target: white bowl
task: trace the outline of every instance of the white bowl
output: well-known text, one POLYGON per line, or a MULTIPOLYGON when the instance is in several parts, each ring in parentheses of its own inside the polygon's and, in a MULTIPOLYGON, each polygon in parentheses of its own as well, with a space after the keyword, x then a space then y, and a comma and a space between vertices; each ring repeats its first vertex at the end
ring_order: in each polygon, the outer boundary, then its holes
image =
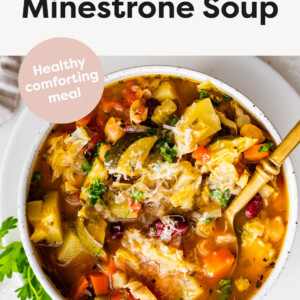
MULTIPOLYGON (((123 70, 111 73, 105 76, 105 83, 109 84, 123 79, 137 76, 157 74, 178 76, 201 81, 208 79, 219 89, 236 99, 247 111, 251 113, 272 136, 277 145, 280 143, 281 139, 278 133, 272 124, 263 113, 255 104, 237 90, 218 80, 205 74, 195 71, 178 67, 164 66, 143 66, 123 70)), ((39 149, 53 126, 54 125, 49 123, 42 129, 37 137, 29 157, 25 161, 18 193, 18 215, 20 232, 25 251, 31 266, 39 281, 52 299, 64 299, 64 298, 41 268, 33 246, 29 237, 27 220, 26 215, 26 201, 33 164, 39 149)), ((286 236, 281 252, 274 269, 264 284, 254 296, 253 300, 262 299, 279 277, 281 271, 284 267, 292 247, 294 237, 297 224, 298 212, 298 195, 296 179, 290 159, 287 158, 284 163, 284 169, 288 187, 289 205, 289 217, 286 236)))

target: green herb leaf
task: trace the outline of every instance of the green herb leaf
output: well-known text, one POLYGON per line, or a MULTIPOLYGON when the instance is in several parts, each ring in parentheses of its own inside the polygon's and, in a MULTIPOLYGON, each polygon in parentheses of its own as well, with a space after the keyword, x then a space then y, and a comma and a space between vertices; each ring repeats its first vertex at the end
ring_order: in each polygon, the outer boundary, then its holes
POLYGON ((156 129, 154 128, 148 128, 147 131, 147 133, 151 134, 155 134, 156 133, 156 129))
POLYGON ((227 300, 230 296, 232 292, 232 280, 228 279, 228 280, 221 279, 218 285, 218 300, 227 300))
POLYGON ((156 144, 156 147, 159 149, 160 153, 165 160, 170 163, 173 163, 176 156, 178 152, 178 149, 176 145, 169 140, 171 139, 165 138, 160 138, 156 144))
POLYGON ((203 220, 204 223, 208 225, 209 224, 215 219, 211 218, 205 218, 207 219, 203 220))
POLYGON ((0 229, 0 244, 2 239, 6 234, 8 234, 9 230, 15 229, 17 227, 16 222, 17 224, 17 219, 13 217, 10 217, 5 220, 5 222, 4 220, 0 229))
POLYGON ((90 172, 91 168, 91 166, 89 162, 84 162, 81 166, 81 167, 85 174, 88 174, 90 172))
POLYGON ((45 156, 49 157, 48 156, 51 154, 49 152, 45 152, 45 156))
MULTIPOLYGON (((99 178, 95 178, 92 183, 90 188, 87 191, 87 193, 90 197, 90 205, 93 206, 95 205, 100 198, 106 191, 107 190, 106 186, 102 183, 101 182, 99 178)), ((103 201, 102 206, 103 204, 105 205, 103 201)))
POLYGON ((40 180, 42 176, 43 175, 39 172, 35 171, 33 174, 33 178, 37 180, 40 180))
POLYGON ((141 200, 144 196, 144 192, 142 191, 137 191, 135 187, 134 187, 131 192, 130 195, 134 200, 139 202, 143 204, 143 201, 141 200))
POLYGON ((155 228, 154 226, 150 228, 150 232, 153 233, 157 232, 156 231, 156 226, 155 228))
POLYGON ((264 143, 263 146, 261 146, 258 150, 258 152, 266 152, 270 150, 270 149, 273 145, 273 143, 264 143))
POLYGON ((213 106, 218 107, 220 103, 217 101, 213 99, 210 99, 213 105, 213 106))
POLYGON ((199 99, 201 100, 207 97, 208 95, 208 91, 206 89, 202 89, 200 92, 199 99))
POLYGON ((129 208, 125 213, 125 218, 127 218, 129 216, 130 212, 129 208))
POLYGON ((172 117, 170 120, 170 124, 172 125, 176 125, 176 123, 180 120, 176 117, 172 117))
MULTIPOLYGON (((13 273, 16 272, 21 273, 25 282, 23 286, 16 290, 18 299, 19 297, 21 300, 32 299, 51 300, 41 285, 38 281, 31 268, 28 261, 23 247, 21 242, 17 241, 3 247, 0 245, 4 250, 0 255, 0 283, 6 278, 4 277, 11 278, 13 273)), ((4 237, 8 233, 10 229, 16 228, 17 219, 9 216, 2 224, 0 231, 0 238, 4 237)))
POLYGON ((96 143, 93 149, 93 157, 98 157, 99 155, 99 150, 101 146, 106 145, 106 142, 104 141, 100 141, 96 143))
POLYGON ((210 197, 213 197, 218 199, 219 200, 222 207, 227 205, 228 201, 229 201, 231 196, 230 195, 230 191, 231 190, 227 189, 223 192, 222 191, 218 189, 215 189, 210 191, 210 197))
POLYGON ((230 102, 229 101, 233 100, 234 99, 230 96, 226 94, 225 93, 223 97, 224 101, 230 102))
POLYGON ((242 230, 239 228, 237 228, 235 229, 238 234, 241 235, 242 235, 242 230))

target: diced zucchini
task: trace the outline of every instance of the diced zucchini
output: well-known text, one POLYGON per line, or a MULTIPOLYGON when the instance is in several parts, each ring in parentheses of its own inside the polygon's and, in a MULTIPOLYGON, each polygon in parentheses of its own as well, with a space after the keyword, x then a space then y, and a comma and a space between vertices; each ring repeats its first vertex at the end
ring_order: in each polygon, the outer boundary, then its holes
POLYGON ((168 99, 171 100, 178 99, 175 86, 171 81, 163 81, 159 86, 154 92, 151 96, 161 102, 168 99))
POLYGON ((32 225, 34 225, 40 221, 42 216, 42 211, 43 201, 39 200, 40 201, 36 201, 28 202, 27 205, 27 214, 29 221, 32 225))
POLYGON ((95 159, 91 168, 91 170, 86 177, 84 181, 80 196, 80 198, 86 201, 90 198, 89 197, 86 192, 90 187, 93 182, 94 179, 97 178, 102 182, 106 179, 108 175, 106 170, 103 164, 98 157, 95 159))
POLYGON ((137 212, 130 212, 129 207, 129 205, 127 201, 125 201, 121 203, 113 203, 109 205, 109 208, 111 212, 116 219, 136 219, 137 217, 137 212))
POLYGON ((89 232, 86 227, 84 223, 84 218, 79 216, 77 216, 75 223, 75 229, 80 242, 83 248, 92 255, 96 257, 100 256, 105 257, 106 257, 106 253, 103 249, 103 244, 98 242, 89 232))
POLYGON ((125 135, 116 141, 116 142, 112 147, 109 152, 105 157, 104 159, 104 163, 107 169, 115 169, 121 156, 131 144, 140 139, 151 135, 144 133, 131 133, 125 135))
POLYGON ((135 176, 139 175, 141 169, 148 156, 150 151, 154 145, 157 139, 154 135, 149 137, 145 137, 138 140, 129 146, 125 152, 121 156, 118 162, 117 167, 117 172, 124 175, 131 176, 135 176))
POLYGON ((88 231, 96 241, 103 245, 105 240, 105 233, 107 225, 106 221, 102 219, 101 218, 98 222, 90 221, 89 222, 86 227, 88 231))
POLYGON ((62 263, 66 263, 70 261, 76 257, 84 251, 85 251, 80 242, 77 236, 74 231, 70 229, 67 233, 64 240, 63 244, 57 249, 57 255, 58 261, 62 263))

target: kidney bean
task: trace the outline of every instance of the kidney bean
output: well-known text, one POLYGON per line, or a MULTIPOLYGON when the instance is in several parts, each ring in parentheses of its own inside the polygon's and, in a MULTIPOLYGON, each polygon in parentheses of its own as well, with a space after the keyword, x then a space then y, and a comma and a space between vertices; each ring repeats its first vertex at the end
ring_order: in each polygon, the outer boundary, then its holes
POLYGON ((247 205, 245 211, 246 216, 249 218, 253 218, 257 216, 261 209, 262 203, 262 199, 261 195, 257 193, 251 200, 247 205))
POLYGON ((123 232, 124 228, 122 223, 120 222, 116 222, 118 223, 112 223, 110 228, 111 236, 112 234, 112 239, 116 239, 121 237, 123 236, 123 232))
POLYGON ((165 227, 165 226, 160 219, 158 219, 155 221, 149 226, 148 231, 148 235, 154 237, 160 237, 165 227))

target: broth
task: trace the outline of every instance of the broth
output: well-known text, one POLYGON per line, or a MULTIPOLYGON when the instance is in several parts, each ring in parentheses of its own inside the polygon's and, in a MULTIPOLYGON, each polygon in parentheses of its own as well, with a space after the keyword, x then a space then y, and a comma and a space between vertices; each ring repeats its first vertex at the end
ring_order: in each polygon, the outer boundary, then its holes
POLYGON ((247 183, 260 159, 268 156, 274 148, 273 142, 268 132, 230 96, 225 94, 208 82, 201 83, 187 79, 169 76, 142 76, 107 85, 98 105, 90 115, 74 123, 55 126, 40 149, 36 160, 28 198, 27 209, 31 238, 40 259, 43 269, 64 296, 70 299, 196 299, 250 299, 266 280, 276 263, 284 240, 288 219, 288 202, 287 189, 283 169, 276 179, 268 183, 235 218, 235 233, 228 232, 226 222, 222 215, 232 200, 247 183), (241 252, 237 258, 233 246, 236 233, 241 252), (231 269, 235 259, 238 263, 232 273, 231 269))

